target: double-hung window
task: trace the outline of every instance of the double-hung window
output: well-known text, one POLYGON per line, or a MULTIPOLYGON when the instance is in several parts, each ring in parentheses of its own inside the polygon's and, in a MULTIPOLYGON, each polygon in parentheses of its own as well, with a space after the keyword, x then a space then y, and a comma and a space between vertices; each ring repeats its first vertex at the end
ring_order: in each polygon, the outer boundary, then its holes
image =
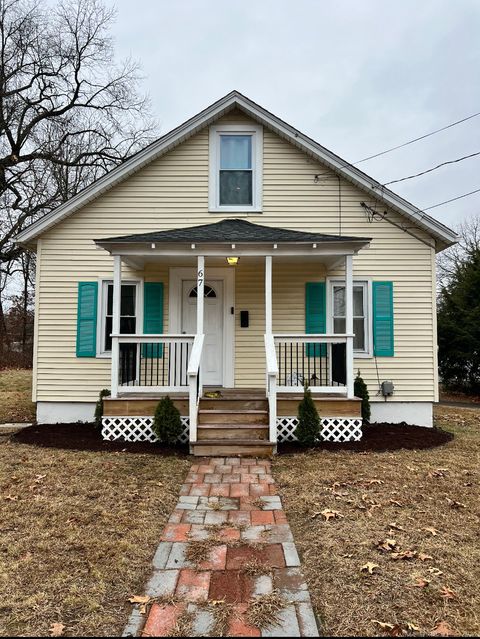
POLYGON ((262 170, 262 128, 256 126, 252 127, 236 125, 226 125, 222 127, 210 127, 210 164, 209 205, 211 211, 242 212, 254 211, 259 212, 261 208, 262 170))
MULTIPOLYGON (((127 283, 121 285, 120 318, 120 334, 134 334, 137 328, 138 288, 138 283, 127 283)), ((111 336, 113 324, 113 282, 107 281, 102 281, 102 301, 101 305, 102 313, 102 320, 100 324, 100 353, 110 353, 112 346, 112 340, 111 336)))
MULTIPOLYGON (((355 281, 353 285, 353 329, 354 335, 353 346, 355 354, 371 354, 371 348, 369 306, 369 295, 368 282, 359 282, 355 281)), ((346 330, 345 286, 343 282, 337 282, 335 281, 331 283, 330 293, 331 295, 331 302, 330 307, 332 312, 333 332, 339 334, 344 334, 346 330)))

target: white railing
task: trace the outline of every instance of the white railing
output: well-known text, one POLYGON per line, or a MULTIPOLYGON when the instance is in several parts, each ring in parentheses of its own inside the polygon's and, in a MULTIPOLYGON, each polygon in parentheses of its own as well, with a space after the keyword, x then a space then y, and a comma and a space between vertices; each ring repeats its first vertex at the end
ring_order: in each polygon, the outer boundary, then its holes
POLYGON ((265 334, 264 338, 265 342, 266 364, 266 391, 269 407, 269 441, 276 444, 277 438, 276 428, 277 402, 276 394, 277 390, 277 381, 278 369, 276 353, 274 339, 272 334, 265 334))
POLYGON ((350 398, 354 397, 353 386, 353 334, 293 334, 273 334, 275 361, 278 370, 276 392, 299 392, 307 382, 312 393, 340 393, 350 398))
POLYGON ((142 334, 116 335, 112 334, 112 374, 111 385, 112 397, 117 397, 119 392, 123 394, 160 391, 165 392, 176 392, 187 391, 189 386, 188 373, 188 366, 196 336, 192 334, 142 334))
POLYGON ((190 442, 197 442, 197 430, 198 408, 200 398, 202 394, 202 388, 200 372, 201 359, 202 355, 204 339, 204 334, 196 334, 187 370, 189 389, 189 414, 190 442))

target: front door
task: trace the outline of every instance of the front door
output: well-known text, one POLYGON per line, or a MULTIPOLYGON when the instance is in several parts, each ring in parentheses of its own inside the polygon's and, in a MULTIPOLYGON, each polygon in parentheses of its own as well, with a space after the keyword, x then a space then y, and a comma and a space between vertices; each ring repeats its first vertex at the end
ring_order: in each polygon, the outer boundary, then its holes
MULTIPOLYGON (((202 379, 204 385, 222 386, 224 381, 223 374, 224 321, 223 280, 209 280, 204 283, 204 329, 205 337, 202 356, 202 379)), ((182 333, 196 334, 197 292, 197 286, 195 280, 184 280, 182 284, 182 333)))

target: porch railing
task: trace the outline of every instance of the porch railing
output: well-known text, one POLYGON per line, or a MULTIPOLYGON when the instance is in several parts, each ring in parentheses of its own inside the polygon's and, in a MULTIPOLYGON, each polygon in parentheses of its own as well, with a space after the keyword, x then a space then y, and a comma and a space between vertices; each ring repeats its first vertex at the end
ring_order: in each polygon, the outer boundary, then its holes
POLYGON ((198 405, 202 390, 200 376, 200 365, 204 339, 204 335, 178 334, 134 335, 112 335, 112 397, 117 397, 119 392, 126 395, 130 393, 155 392, 169 393, 178 392, 188 392, 189 402, 190 440, 196 442, 198 405))
POLYGON ((269 403, 269 419, 270 441, 276 441, 276 405, 277 393, 285 393, 302 392, 306 382, 313 393, 340 393, 349 398, 353 397, 353 334, 265 334, 266 367, 266 392, 269 403))

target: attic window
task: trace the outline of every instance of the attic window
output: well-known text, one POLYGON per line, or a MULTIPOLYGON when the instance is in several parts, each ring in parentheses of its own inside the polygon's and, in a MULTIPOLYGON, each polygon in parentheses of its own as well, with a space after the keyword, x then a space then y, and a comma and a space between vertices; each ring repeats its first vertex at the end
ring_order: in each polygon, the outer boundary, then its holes
POLYGON ((256 126, 226 125, 222 127, 210 127, 210 189, 209 198, 211 211, 232 212, 238 212, 261 211, 262 179, 262 128, 256 126))

